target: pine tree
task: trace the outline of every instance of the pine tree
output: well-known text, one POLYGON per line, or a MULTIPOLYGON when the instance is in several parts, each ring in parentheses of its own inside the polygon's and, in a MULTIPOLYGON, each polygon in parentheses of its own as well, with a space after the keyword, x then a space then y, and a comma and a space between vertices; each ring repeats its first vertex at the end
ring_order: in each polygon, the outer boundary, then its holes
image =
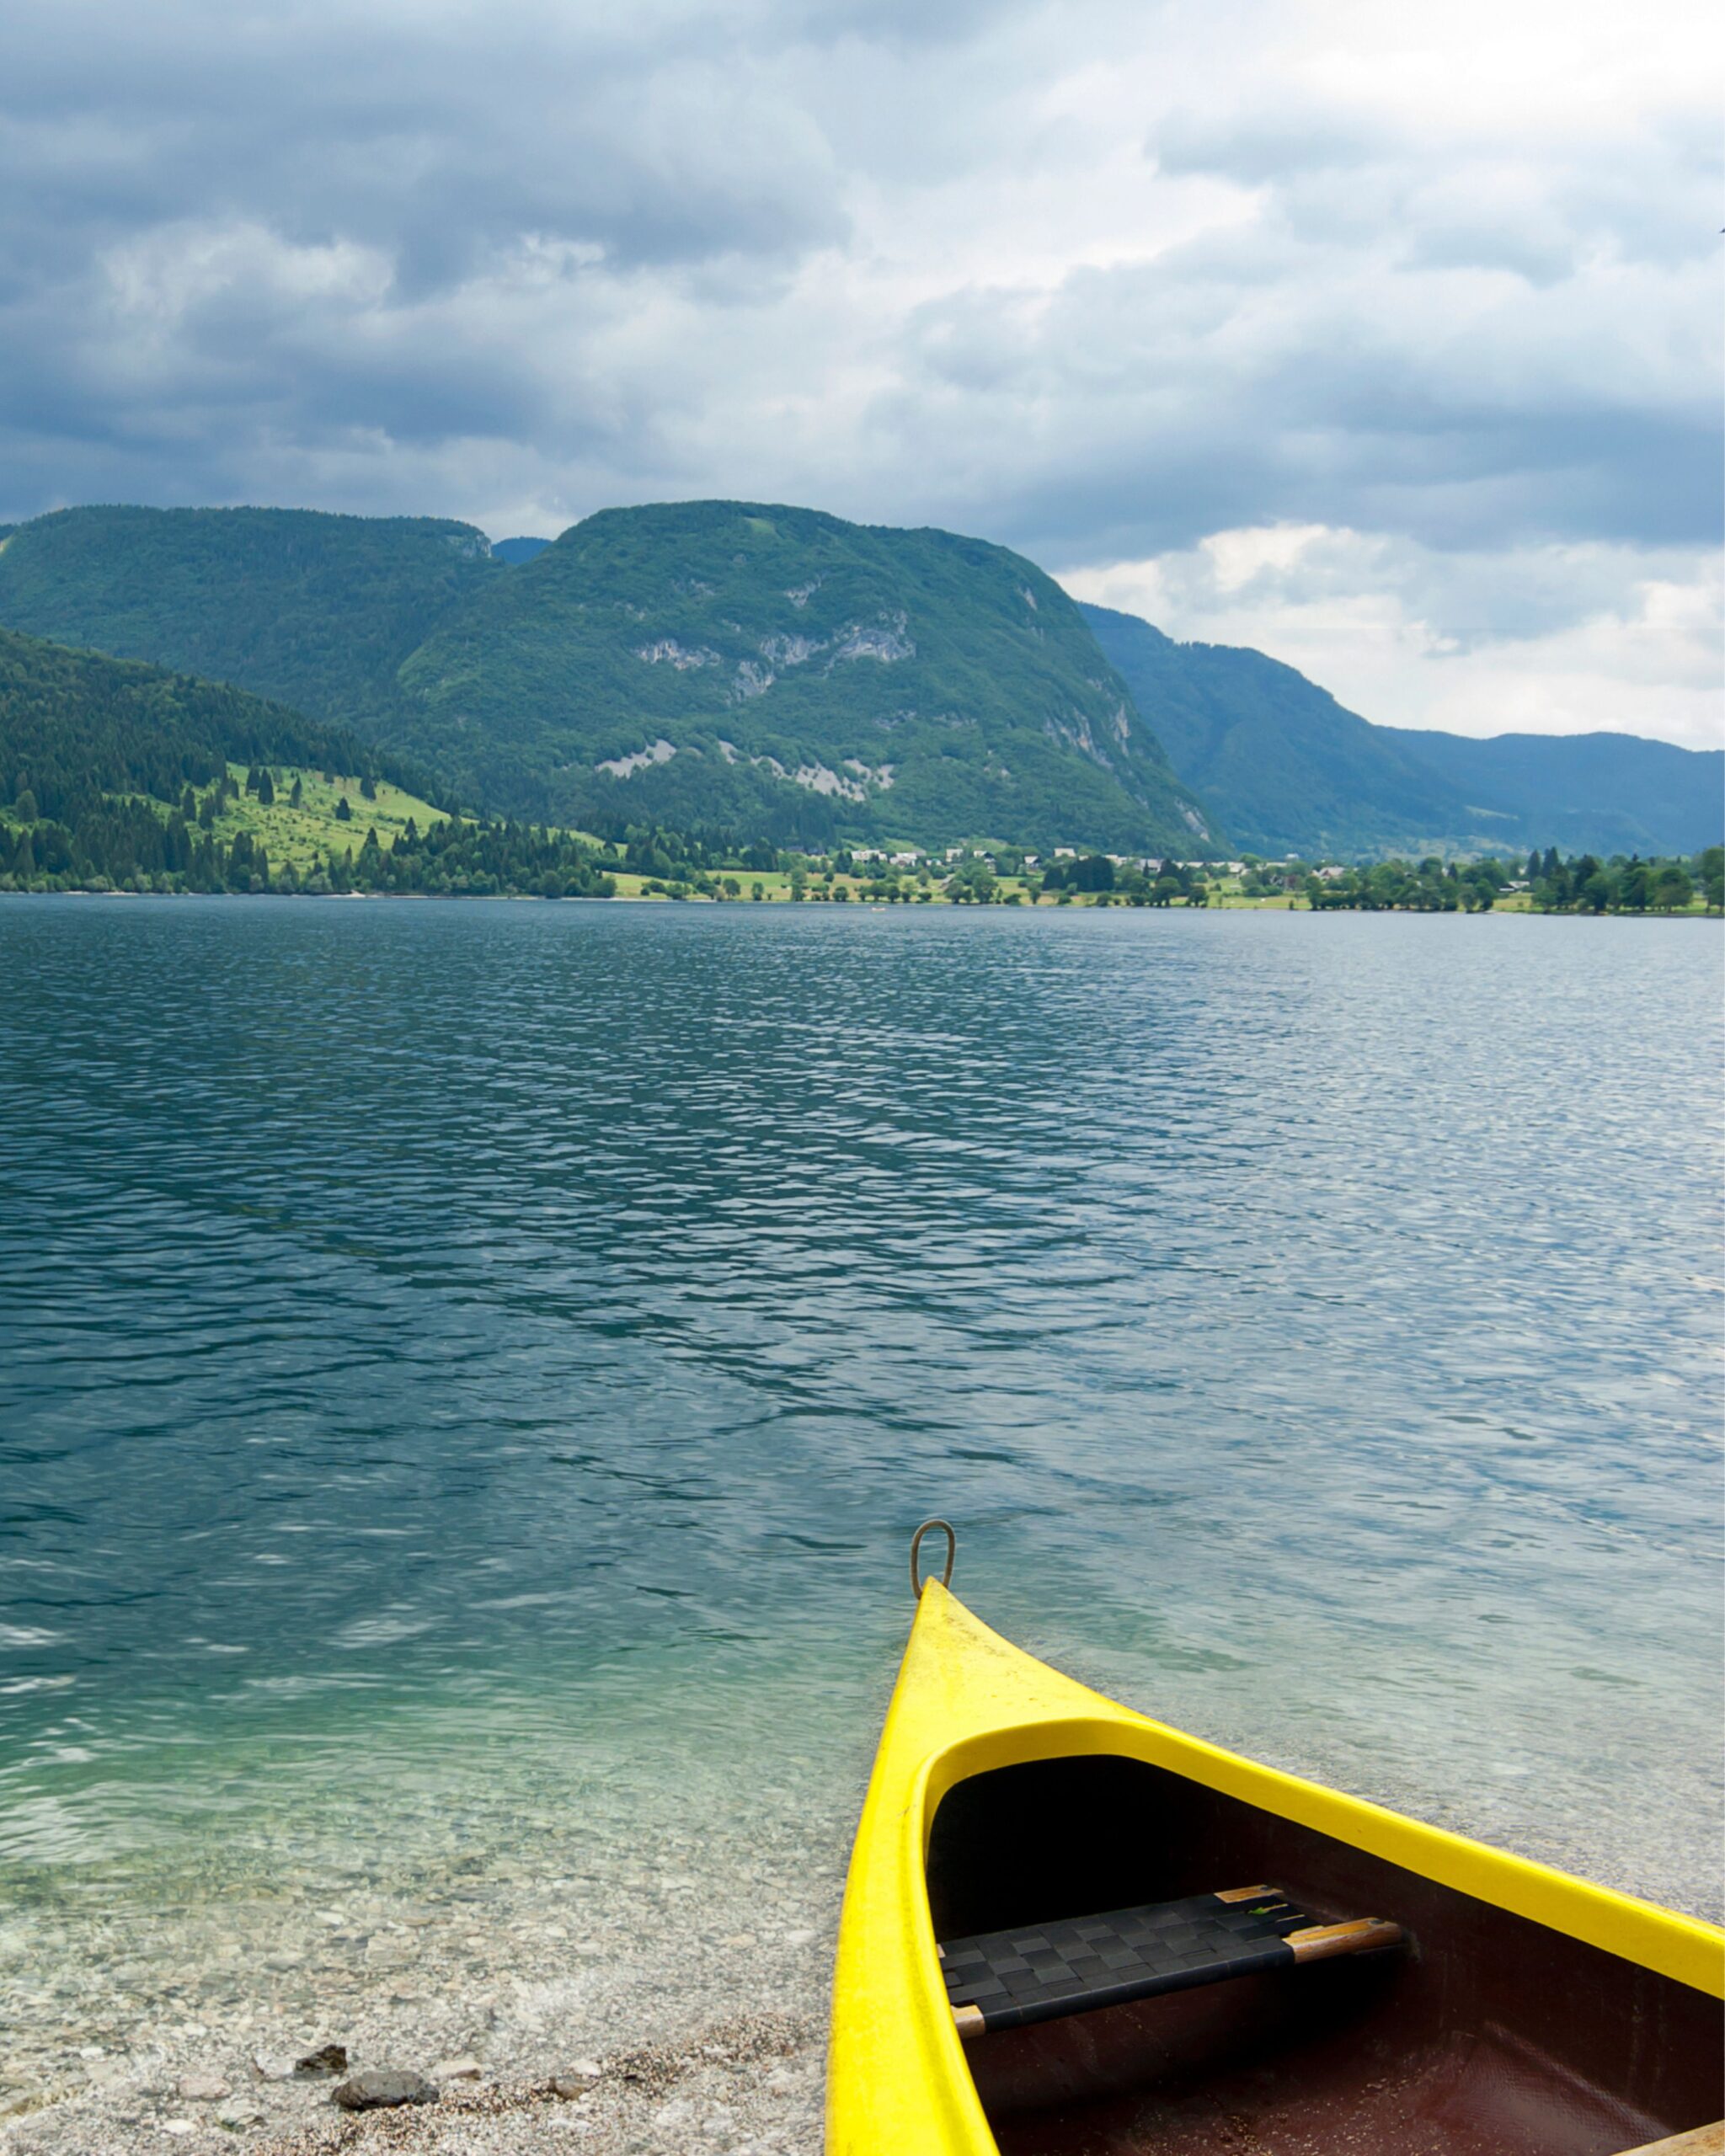
POLYGON ((334 812, 336 820, 345 822, 350 821, 352 812, 345 794, 341 794, 338 798, 334 812))
POLYGON ((296 772, 289 798, 289 806, 296 810, 302 807, 303 795, 303 787, 302 777, 296 772))
POLYGON ((257 796, 260 807, 273 807, 275 798, 275 789, 270 772, 267 767, 261 767, 258 772, 257 796))

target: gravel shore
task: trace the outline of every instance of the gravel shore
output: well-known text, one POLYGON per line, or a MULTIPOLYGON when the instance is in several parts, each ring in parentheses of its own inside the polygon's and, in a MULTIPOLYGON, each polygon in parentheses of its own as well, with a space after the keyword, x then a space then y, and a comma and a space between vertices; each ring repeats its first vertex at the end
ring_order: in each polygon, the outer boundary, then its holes
MULTIPOLYGON (((509 2156, 568 2148, 601 2156, 815 2156, 820 2148, 825 2020, 851 1818, 801 1781, 759 1791, 728 1815, 715 1788, 687 1772, 661 1781, 656 1812, 637 1789, 586 1788, 577 1803, 525 1809, 517 1789, 499 1794, 495 1814, 452 1811, 446 1785, 428 1788, 423 1818, 403 1789, 389 1814, 396 1841, 382 1847, 361 1802, 338 1833, 248 1851, 230 1836, 218 1870, 176 1877, 147 1898, 97 1880, 55 1885, 0 1912, 0 2144, 3 2156, 135 2156, 151 2150, 276 2156, 409 2150, 431 2156, 509 2156), (438 2085, 436 2102, 350 2116, 331 2101, 342 2077, 382 2070, 425 2076, 438 2085), (295 2064, 326 2045, 345 2053, 339 2069, 302 2077, 295 2064)), ((1627 1833, 1607 1806, 1533 1817, 1512 1794, 1472 1791, 1466 1808, 1434 1803, 1429 1790, 1379 1787, 1380 1798, 1572 1870, 1717 1918, 1712 1870, 1701 1859, 1710 1763, 1670 1763, 1668 1812, 1627 1833)))
POLYGON ((135 2156, 141 2150, 316 2156, 327 2150, 409 2149, 474 2155, 559 2148, 644 2156, 813 2156, 819 2148, 825 2010, 845 1854, 839 1823, 821 1833, 804 1817, 798 1842, 787 1820, 756 1819, 756 1833, 665 1830, 596 1870, 547 1877, 516 1854, 414 1879, 350 1877, 168 1907, 38 1912, 0 1925, 0 2148, 8 2156, 135 2156), (439 2087, 435 2103, 350 2115, 331 2101, 343 2077, 382 2070, 426 2076, 439 2087), (346 2055, 339 2071, 301 2075, 295 2064, 326 2045, 346 2055))
POLYGON ((565 2148, 591 2156, 702 2149, 741 2156, 813 2156, 820 2140, 823 2029, 818 2017, 756 2013, 714 2024, 681 2042, 649 2046, 573 2063, 531 2079, 511 2073, 492 2079, 473 2061, 441 2084, 435 2102, 350 2115, 333 2104, 330 2079, 270 2079, 249 2065, 226 2077, 206 2073, 95 2091, 11 2127, 11 2146, 46 2156, 121 2156, 149 2146, 206 2156, 243 2144, 257 2156, 326 2156, 326 2151, 412 2150, 430 2156, 505 2156, 565 2148))

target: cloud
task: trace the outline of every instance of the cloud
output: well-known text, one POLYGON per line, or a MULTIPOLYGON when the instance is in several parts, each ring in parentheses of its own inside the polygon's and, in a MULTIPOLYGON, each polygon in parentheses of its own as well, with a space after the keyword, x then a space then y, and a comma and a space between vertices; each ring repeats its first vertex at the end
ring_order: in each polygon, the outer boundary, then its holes
POLYGON ((1725 612, 1712 550, 1633 548, 1587 542, 1456 554, 1326 526, 1278 526, 1212 534, 1196 547, 1145 561, 1071 573, 1063 580, 1076 596, 1151 618, 1182 641, 1260 644, 1331 690, 1344 705, 1381 723, 1465 733, 1627 731, 1703 749, 1722 745, 1717 672, 1725 612))
MULTIPOLYGON (((67 0, 9 24, 0 85, 0 517, 81 499, 252 500, 465 515, 490 529, 554 531, 601 504, 712 494, 805 501, 874 520, 944 523, 1006 541, 1073 574, 1187 559, 1219 536, 1285 526, 1352 535, 1326 573, 1358 579, 1345 602, 1457 629, 1444 609, 1508 559, 1525 566, 1498 587, 1499 652, 1561 635, 1537 563, 1566 558, 1618 579, 1589 619, 1623 621, 1684 680, 1688 634, 1643 597, 1718 525, 1712 229, 1699 211, 1717 163, 1707 86, 1718 26, 1688 0, 1637 22, 1599 0, 1460 0, 1438 14, 1401 0, 649 0, 626 8, 470 0, 67 0), (1397 580, 1412 561, 1453 564, 1428 611, 1397 580)), ((1268 648, 1295 616, 1269 600, 1228 616, 1268 648)), ((1383 683, 1394 708, 1430 694, 1412 657, 1383 683)))

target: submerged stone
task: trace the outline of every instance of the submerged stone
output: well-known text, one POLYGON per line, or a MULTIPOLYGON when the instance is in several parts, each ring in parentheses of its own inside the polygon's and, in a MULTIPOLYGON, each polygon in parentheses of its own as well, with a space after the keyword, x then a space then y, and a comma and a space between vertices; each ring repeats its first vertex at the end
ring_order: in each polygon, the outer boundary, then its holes
POLYGON ((344 2110, 355 2111, 435 2103, 440 2099, 436 2084, 410 2070, 373 2069, 360 2073, 339 2085, 332 2093, 332 2100, 344 2110))

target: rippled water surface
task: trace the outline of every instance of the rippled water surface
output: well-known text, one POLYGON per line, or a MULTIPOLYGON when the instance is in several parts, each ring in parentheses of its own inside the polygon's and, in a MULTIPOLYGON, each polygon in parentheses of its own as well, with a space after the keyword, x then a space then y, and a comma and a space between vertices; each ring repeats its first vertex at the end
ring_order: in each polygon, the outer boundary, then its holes
POLYGON ((1713 1849, 1720 1298, 1713 1041, 1718 941, 1705 925, 1494 919, 377 903, 0 899, 0 1853, 13 1899, 71 1953, 93 1894, 109 1923, 294 1884, 362 1859, 375 1891, 478 1860, 615 1874, 669 1836, 696 1881, 751 1848, 823 1924, 909 1609, 903 1545, 927 1511, 960 1522, 959 1588, 996 1625, 1140 1707, 1451 1822, 1705 1907, 1713 1849))

